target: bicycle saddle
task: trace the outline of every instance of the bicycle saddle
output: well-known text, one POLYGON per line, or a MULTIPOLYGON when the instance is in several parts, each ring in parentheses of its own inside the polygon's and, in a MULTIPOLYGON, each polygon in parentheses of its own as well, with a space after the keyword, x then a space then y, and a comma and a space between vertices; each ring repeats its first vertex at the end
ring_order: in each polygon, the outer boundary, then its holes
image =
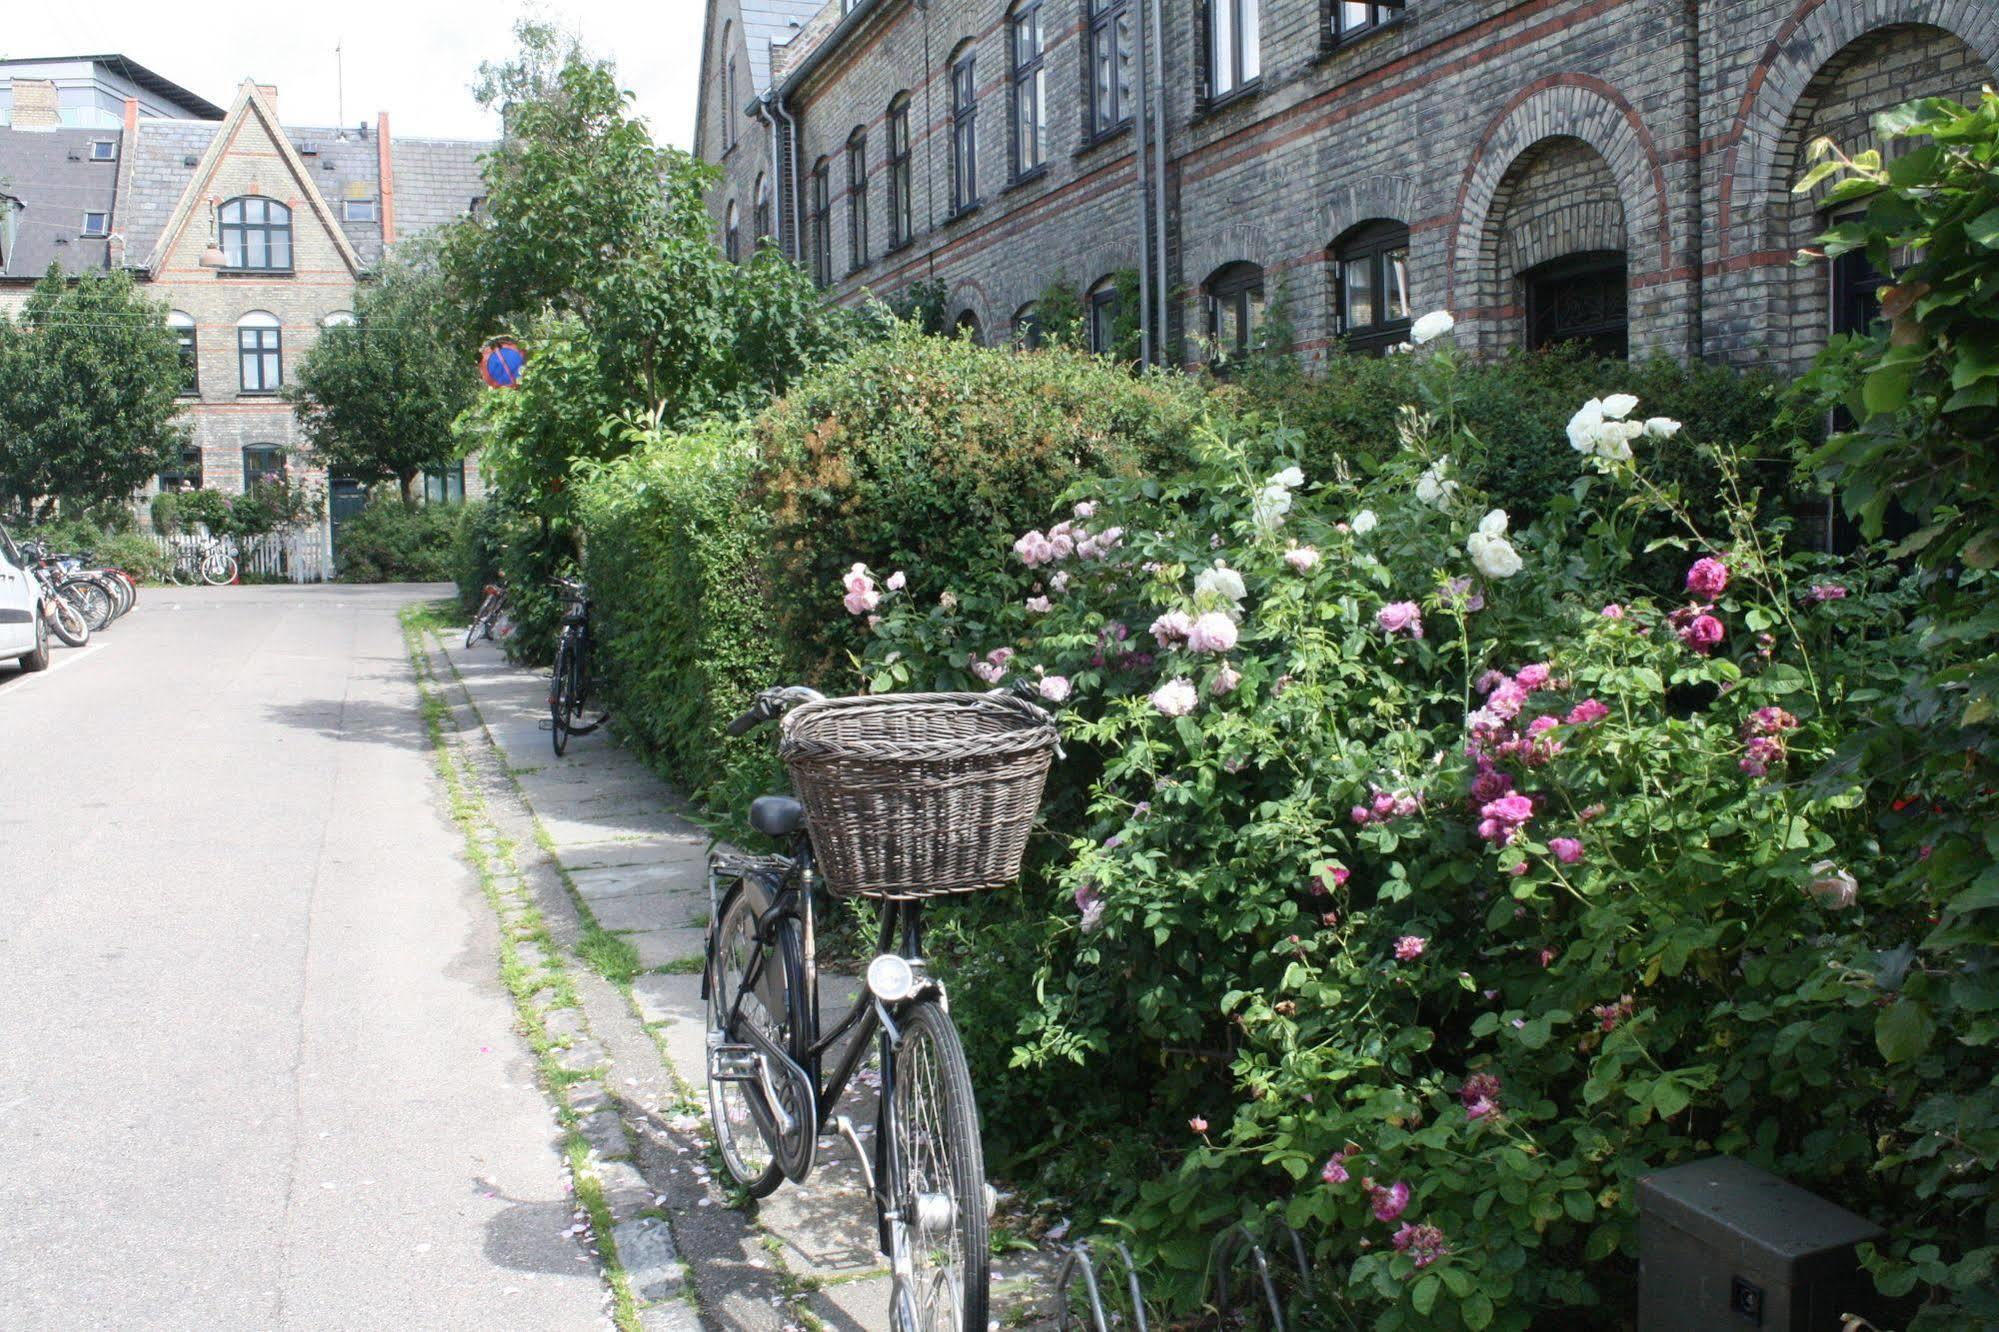
POLYGON ((751 825, 758 832, 775 839, 784 839, 794 834, 804 825, 805 813, 802 804, 792 797, 769 795, 755 798, 752 802, 749 817, 751 825))

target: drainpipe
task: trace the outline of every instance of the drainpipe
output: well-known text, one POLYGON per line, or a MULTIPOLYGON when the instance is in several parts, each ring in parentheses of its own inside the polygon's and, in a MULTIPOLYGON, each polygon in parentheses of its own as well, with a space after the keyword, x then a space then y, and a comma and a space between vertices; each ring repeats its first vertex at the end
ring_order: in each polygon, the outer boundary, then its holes
POLYGON ((1139 105, 1134 119, 1136 179, 1138 197, 1139 309, 1141 332, 1141 366, 1153 366, 1154 330, 1150 291, 1152 268, 1149 211, 1152 191, 1148 163, 1148 123, 1151 101, 1150 78, 1148 72, 1149 52, 1154 34, 1150 33, 1145 10, 1141 8, 1138 15, 1138 83, 1139 105))
MULTIPOLYGON (((796 214, 798 190, 798 123, 795 117, 785 109, 781 90, 772 103, 774 112, 785 121, 789 147, 783 167, 784 173, 783 180, 787 185, 792 215, 789 228, 785 227, 783 199, 774 200, 773 215, 780 229, 780 248, 782 253, 795 260, 801 256, 793 252, 798 248, 799 225, 796 214), (790 244, 786 243, 784 232, 790 230, 790 244)), ((773 160, 773 188, 779 183, 779 163, 773 160)))
MULTIPOLYGON (((775 113, 772 97, 767 96, 759 103, 759 113, 769 127, 770 154, 770 176, 775 191, 778 176, 780 157, 778 122, 775 113)), ((779 229, 780 250, 784 248, 782 214, 774 208, 772 217, 773 225, 779 229)), ((751 200, 752 217, 757 200, 751 200)))
POLYGON ((1153 74, 1158 93, 1153 106, 1155 118, 1152 140, 1154 168, 1151 174, 1155 198, 1154 216, 1155 240, 1154 248, 1158 314, 1157 339, 1162 363, 1169 347, 1170 318, 1168 302, 1168 266, 1166 192, 1166 85, 1164 77, 1164 35, 1161 0, 1151 0, 1150 11, 1152 28, 1155 38, 1152 44, 1153 74))

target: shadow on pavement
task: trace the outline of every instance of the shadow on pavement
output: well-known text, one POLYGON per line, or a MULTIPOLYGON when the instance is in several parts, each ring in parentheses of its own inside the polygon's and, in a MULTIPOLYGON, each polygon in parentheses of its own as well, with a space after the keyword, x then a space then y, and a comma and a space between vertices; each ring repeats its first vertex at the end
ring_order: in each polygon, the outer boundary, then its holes
POLYGON ((269 721, 337 741, 386 744, 409 749, 428 749, 429 743, 419 711, 413 706, 352 699, 301 699, 265 706, 269 721))

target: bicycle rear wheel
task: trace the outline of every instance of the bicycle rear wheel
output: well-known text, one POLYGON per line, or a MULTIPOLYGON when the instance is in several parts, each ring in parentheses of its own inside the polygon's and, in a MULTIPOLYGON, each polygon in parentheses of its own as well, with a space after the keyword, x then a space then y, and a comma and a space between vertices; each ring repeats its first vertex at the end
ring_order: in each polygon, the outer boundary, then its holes
POLYGON ((115 613, 115 603, 111 593, 95 579, 79 576, 65 579, 57 585, 57 595, 73 604, 87 621, 92 632, 100 631, 110 623, 115 613))
POLYGON ((560 758, 564 753, 569 736, 569 720, 571 713, 569 694, 573 645, 566 635, 561 643, 550 684, 549 703, 554 753, 560 758))
MULTIPOLYGON (((762 971, 745 995, 732 1025, 728 1018, 752 960, 757 956, 757 907, 740 883, 726 894, 712 935, 707 980, 708 1033, 711 1046, 750 1045, 745 1028, 751 1025, 781 1050, 791 1051, 806 1022, 797 927, 789 920, 776 923, 771 942, 762 951, 762 971)), ((715 1078, 711 1061, 708 1086, 711 1128, 717 1150, 731 1179, 753 1199, 769 1195, 785 1176, 776 1143, 765 1131, 753 1102, 762 1091, 742 1081, 715 1078)), ((811 1107, 786 1103, 803 1134, 815 1133, 811 1107)), ((778 1081, 781 1097, 786 1084, 778 1081)))
POLYGON ((905 1009, 899 1019, 902 1040, 895 1046, 884 1128, 892 1147, 887 1194, 901 1216, 890 1224, 891 1258, 899 1285, 891 1312, 896 1332, 981 1332, 987 1328, 990 1270, 987 1200, 980 1129, 968 1066, 956 1028, 938 1000, 922 999, 905 1009))

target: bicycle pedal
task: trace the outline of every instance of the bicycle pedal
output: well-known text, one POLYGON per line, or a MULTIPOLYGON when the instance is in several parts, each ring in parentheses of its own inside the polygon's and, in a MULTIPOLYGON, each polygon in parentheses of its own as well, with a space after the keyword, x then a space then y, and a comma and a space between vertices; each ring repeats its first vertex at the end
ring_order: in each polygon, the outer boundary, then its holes
POLYGON ((761 1072, 758 1053, 753 1045, 712 1045, 708 1052, 708 1076, 711 1081, 759 1082, 761 1072))

